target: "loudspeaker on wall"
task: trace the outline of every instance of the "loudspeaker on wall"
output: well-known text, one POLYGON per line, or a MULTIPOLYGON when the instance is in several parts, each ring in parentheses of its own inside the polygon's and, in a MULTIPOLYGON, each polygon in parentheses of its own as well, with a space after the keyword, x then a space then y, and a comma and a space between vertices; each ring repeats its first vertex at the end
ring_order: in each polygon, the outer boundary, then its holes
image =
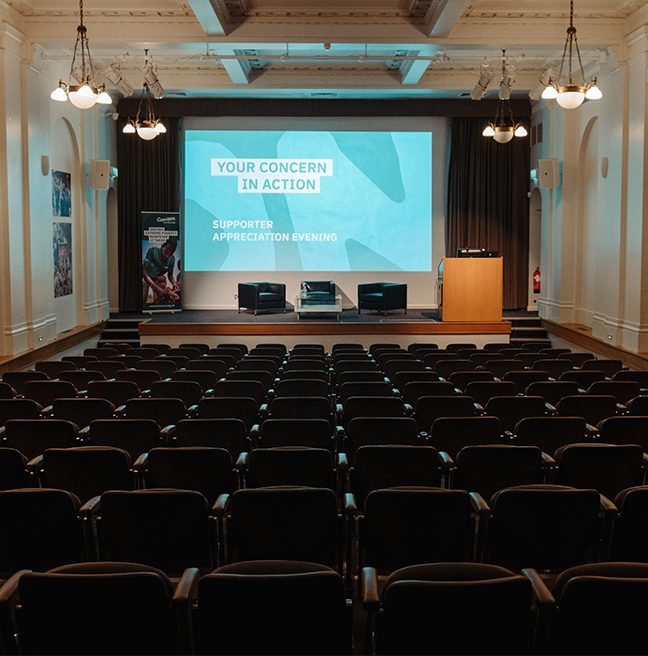
POLYGON ((546 159, 538 159, 539 183, 540 188, 557 188, 560 184, 560 179, 559 160, 556 158, 550 158, 546 159))
POLYGON ((110 160, 105 160, 91 159, 89 165, 89 170, 88 183, 90 187, 95 190, 107 190, 110 186, 110 160))

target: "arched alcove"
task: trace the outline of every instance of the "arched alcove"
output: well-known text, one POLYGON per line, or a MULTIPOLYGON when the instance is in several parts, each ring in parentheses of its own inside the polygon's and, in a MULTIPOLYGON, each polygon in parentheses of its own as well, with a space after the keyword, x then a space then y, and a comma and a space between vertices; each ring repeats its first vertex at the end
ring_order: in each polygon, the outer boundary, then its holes
POLYGON ((599 241, 602 237, 599 224, 600 212, 598 194, 599 128, 598 115, 590 119, 583 132, 579 154, 578 181, 577 188, 578 198, 576 215, 574 260, 574 293, 575 321, 592 326, 592 318, 597 309, 597 301, 600 296, 604 282, 599 277, 603 275, 597 255, 600 245, 599 241))
POLYGON ((527 306, 529 311, 534 311, 538 310, 540 294, 534 293, 533 282, 533 275, 536 269, 540 267, 541 263, 542 219, 542 196, 540 191, 536 186, 531 193, 529 203, 529 232, 528 265, 529 269, 528 300, 527 306))
POLYGON ((118 217, 117 194, 114 188, 110 188, 107 193, 106 200, 106 219, 107 241, 106 247, 107 251, 107 295, 111 312, 119 312, 119 283, 118 260, 118 217))
POLYGON ((78 140, 73 126, 67 118, 61 117, 55 121, 52 131, 51 167, 52 195, 51 257, 47 259, 51 272, 51 293, 54 297, 54 311, 58 334, 77 326, 82 303, 81 274, 83 242, 81 214, 85 179, 81 179, 78 140))

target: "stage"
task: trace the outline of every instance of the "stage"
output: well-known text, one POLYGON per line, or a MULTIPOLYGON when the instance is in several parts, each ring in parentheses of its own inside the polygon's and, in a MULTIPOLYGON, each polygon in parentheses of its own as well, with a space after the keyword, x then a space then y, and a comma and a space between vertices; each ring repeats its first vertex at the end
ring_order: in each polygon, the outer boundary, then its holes
POLYGON ((272 341, 284 343, 288 347, 307 341, 322 343, 327 349, 337 342, 359 342, 367 346, 376 342, 397 343, 404 347, 413 342, 433 342, 442 347, 451 342, 471 342, 480 347, 489 342, 509 342, 512 323, 504 318, 498 322, 441 322, 435 309, 424 310, 408 309, 407 314, 400 310, 391 312, 386 316, 364 309, 360 315, 356 308, 342 309, 337 320, 334 316, 311 314, 300 317, 289 304, 285 313, 278 311, 266 311, 255 316, 252 311, 222 310, 185 310, 175 313, 166 313, 116 315, 121 318, 140 319, 138 326, 141 344, 163 342, 173 346, 191 342, 205 343, 213 347, 222 342, 238 342, 253 346, 259 343, 272 341))

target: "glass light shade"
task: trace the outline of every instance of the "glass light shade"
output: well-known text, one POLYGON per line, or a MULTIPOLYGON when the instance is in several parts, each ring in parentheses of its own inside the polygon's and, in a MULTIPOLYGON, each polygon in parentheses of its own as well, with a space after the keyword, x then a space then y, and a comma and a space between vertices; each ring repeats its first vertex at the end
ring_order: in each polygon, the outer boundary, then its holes
POLYGON ((554 86, 552 85, 548 85, 544 90, 541 95, 542 98, 547 99, 554 99, 558 96, 558 92, 554 86))
POLYGON ((69 86, 68 97, 74 106, 81 109, 87 109, 93 106, 97 100, 97 94, 86 84, 79 87, 75 86, 69 86))
POLYGON ((493 138, 499 143, 505 143, 510 142, 514 135, 513 127, 495 127, 494 134, 493 138))
POLYGON ((571 84, 569 85, 561 86, 556 100, 560 106, 566 109, 571 109, 579 107, 585 99, 585 87, 571 84))
POLYGON ((158 122, 156 126, 156 131, 157 129, 158 134, 166 133, 167 131, 165 126, 160 122, 158 122))
POLYGON ((496 134, 492 126, 490 124, 483 130, 482 135, 486 137, 492 137, 496 134))
POLYGON ((586 92, 585 97, 590 100, 594 100, 601 99, 603 95, 601 91, 595 82, 586 92))
POLYGON ((67 94, 62 86, 57 86, 53 91, 50 96, 51 99, 62 102, 67 101, 68 97, 67 94))
POLYGON ((99 94, 99 95, 96 102, 100 104, 112 104, 112 100, 109 94, 104 90, 99 94))
POLYGON ((520 125, 518 125, 514 133, 516 137, 525 137, 529 134, 528 133, 524 126, 520 125))
POLYGON ((134 134, 136 133, 136 129, 133 124, 129 122, 124 127, 122 131, 123 133, 128 134, 134 134))
POLYGON ((143 139, 148 141, 154 139, 158 134, 157 130, 153 127, 141 126, 137 128, 137 134, 143 139))

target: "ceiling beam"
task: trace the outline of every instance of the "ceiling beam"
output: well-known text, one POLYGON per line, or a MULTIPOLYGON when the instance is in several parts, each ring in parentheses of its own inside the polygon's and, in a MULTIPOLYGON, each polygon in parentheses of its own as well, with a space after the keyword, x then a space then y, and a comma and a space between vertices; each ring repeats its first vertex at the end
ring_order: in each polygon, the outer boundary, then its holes
POLYGON ((219 0, 187 0, 206 35, 211 36, 223 36, 227 34, 227 29, 229 22, 229 14, 224 4, 219 0))
POLYGON ((412 85, 417 84, 430 65, 430 60, 411 60, 406 62, 405 62, 401 68, 401 83, 404 85, 412 85))
MULTIPOLYGON (((228 74, 233 84, 249 84, 249 79, 251 68, 249 61, 244 58, 241 59, 228 58, 219 60, 228 74)), ((237 54, 233 48, 220 45, 214 48, 216 58, 220 55, 233 55, 237 54)))
POLYGON ((433 0, 429 7, 424 20, 424 33, 429 36, 444 37, 448 36, 472 0, 433 0))

